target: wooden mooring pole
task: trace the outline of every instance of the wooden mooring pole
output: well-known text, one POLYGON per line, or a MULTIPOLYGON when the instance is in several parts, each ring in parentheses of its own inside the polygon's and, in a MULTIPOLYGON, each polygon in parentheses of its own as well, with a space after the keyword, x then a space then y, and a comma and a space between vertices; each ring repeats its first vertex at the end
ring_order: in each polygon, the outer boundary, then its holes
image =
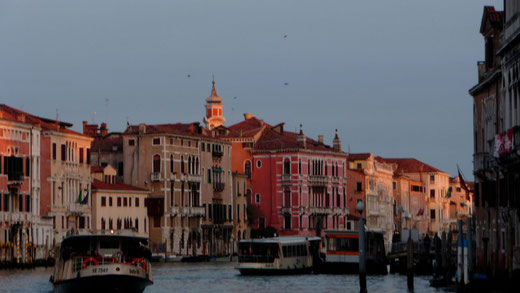
POLYGON ((407 280, 408 290, 413 291, 414 289, 414 249, 413 242, 410 234, 409 236, 407 246, 407 280))

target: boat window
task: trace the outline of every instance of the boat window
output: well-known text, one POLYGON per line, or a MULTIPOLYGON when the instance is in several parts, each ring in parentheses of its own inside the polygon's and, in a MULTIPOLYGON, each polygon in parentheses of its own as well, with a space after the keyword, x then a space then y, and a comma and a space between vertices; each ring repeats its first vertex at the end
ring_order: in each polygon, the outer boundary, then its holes
POLYGON ((107 240, 109 239, 100 241, 100 248, 103 249, 112 249, 119 248, 119 242, 116 240, 107 240))

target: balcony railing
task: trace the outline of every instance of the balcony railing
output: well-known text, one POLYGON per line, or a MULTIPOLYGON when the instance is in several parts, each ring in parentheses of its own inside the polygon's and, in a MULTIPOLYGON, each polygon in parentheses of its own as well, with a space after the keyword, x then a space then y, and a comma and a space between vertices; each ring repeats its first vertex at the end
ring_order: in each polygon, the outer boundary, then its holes
POLYGON ((290 182, 291 180, 291 174, 282 174, 281 177, 282 182, 290 182))
POLYGON ((485 170, 490 169, 491 165, 491 159, 492 161, 490 154, 486 152, 481 152, 483 153, 478 153, 474 154, 474 170, 475 172, 479 172, 485 170))
POLYGON ((189 208, 184 208, 188 210, 188 213, 187 213, 189 217, 201 217, 205 216, 205 208, 203 207, 187 207, 189 208))
POLYGON ((87 205, 80 204, 76 203, 69 205, 69 210, 71 214, 80 215, 86 212, 87 212, 89 206, 87 205))
POLYGON ((336 215, 341 215, 343 213, 343 209, 339 207, 335 207, 333 210, 333 213, 336 215))
POLYGON ((170 210, 170 214, 171 216, 175 216, 179 214, 179 207, 173 206, 175 207, 171 207, 170 210))
POLYGON ((159 172, 153 172, 152 174, 151 172, 150 179, 152 182, 156 182, 161 180, 161 177, 159 172))
POLYGON ((215 192, 221 192, 223 191, 225 187, 225 183, 221 183, 217 182, 218 183, 213 183, 213 188, 215 192))
POLYGON ((335 183, 336 184, 340 182, 340 177, 334 176, 332 178, 332 183, 335 183))
POLYGON ((281 210, 282 214, 291 214, 292 210, 292 207, 288 206, 283 206, 281 210))
POLYGON ((323 175, 310 175, 308 180, 309 182, 310 183, 314 185, 326 185, 328 182, 328 177, 323 175))
POLYGON ((192 182, 201 182, 201 175, 188 174, 187 177, 187 181, 192 182))
POLYGON ((330 214, 331 211, 330 208, 324 207, 310 207, 309 210, 310 214, 330 214))

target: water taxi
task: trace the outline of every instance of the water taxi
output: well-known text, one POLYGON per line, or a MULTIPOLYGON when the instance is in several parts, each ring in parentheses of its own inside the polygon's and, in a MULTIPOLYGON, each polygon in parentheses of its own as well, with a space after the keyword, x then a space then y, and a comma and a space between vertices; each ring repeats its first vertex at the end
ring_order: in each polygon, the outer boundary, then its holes
POLYGON ((321 241, 320 237, 287 236, 285 237, 278 237, 258 239, 241 240, 239 243, 239 253, 237 269, 244 275, 259 275, 286 274, 309 273, 313 271, 313 261, 315 257, 314 253, 319 251, 318 248, 321 241))
MULTIPOLYGON (((320 271, 328 273, 358 273, 359 269, 359 235, 358 231, 324 230, 326 246, 325 261, 320 271)), ((366 231, 366 264, 367 274, 387 274, 387 264, 385 252, 383 234, 380 232, 366 231)))
POLYGON ((60 245, 53 274, 50 280, 53 284, 54 292, 143 292, 145 288, 153 283, 150 262, 151 253, 146 246, 148 242, 148 238, 130 235, 114 234, 72 235, 65 238, 60 245))

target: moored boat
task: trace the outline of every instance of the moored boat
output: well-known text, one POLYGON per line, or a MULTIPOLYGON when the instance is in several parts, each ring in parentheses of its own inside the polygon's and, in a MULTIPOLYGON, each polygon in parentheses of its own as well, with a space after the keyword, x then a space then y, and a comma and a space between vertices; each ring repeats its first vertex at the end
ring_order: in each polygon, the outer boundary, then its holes
MULTIPOLYGON (((359 273, 359 235, 357 231, 329 230, 325 230, 325 235, 326 249, 324 265, 320 268, 320 272, 341 274, 344 273, 359 273)), ((387 274, 387 264, 385 252, 383 234, 380 232, 366 231, 366 264, 367 274, 387 274)))
POLYGON ((147 238, 130 235, 97 234, 93 235, 73 235, 65 238, 62 242, 57 255, 57 260, 51 280, 55 292, 143 292, 146 287, 153 284, 151 268, 149 259, 151 255, 146 246, 148 242, 147 238))
POLYGON ((315 237, 288 236, 286 237, 278 237, 258 239, 241 240, 239 243, 239 253, 237 269, 244 275, 262 275, 289 274, 310 273, 313 269, 313 261, 314 257, 313 252, 318 249, 313 249, 316 244, 320 242, 321 238, 315 237))

